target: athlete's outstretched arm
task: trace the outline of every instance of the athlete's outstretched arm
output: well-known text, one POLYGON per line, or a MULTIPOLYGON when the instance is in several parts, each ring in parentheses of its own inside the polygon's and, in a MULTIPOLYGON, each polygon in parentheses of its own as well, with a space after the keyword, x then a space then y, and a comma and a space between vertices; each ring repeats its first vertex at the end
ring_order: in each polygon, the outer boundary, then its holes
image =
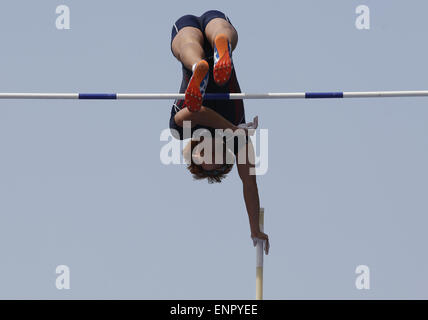
POLYGON ((239 175, 243 185, 243 193, 250 224, 251 235, 252 239, 256 238, 266 240, 265 250, 267 255, 269 249, 269 240, 268 235, 260 231, 259 222, 259 212, 260 208, 258 188, 255 174, 251 174, 255 169, 255 154, 251 139, 248 139, 248 144, 240 149, 237 156, 237 166, 239 175), (240 153, 245 152, 245 159, 243 154, 241 158, 246 160, 239 164, 240 153))

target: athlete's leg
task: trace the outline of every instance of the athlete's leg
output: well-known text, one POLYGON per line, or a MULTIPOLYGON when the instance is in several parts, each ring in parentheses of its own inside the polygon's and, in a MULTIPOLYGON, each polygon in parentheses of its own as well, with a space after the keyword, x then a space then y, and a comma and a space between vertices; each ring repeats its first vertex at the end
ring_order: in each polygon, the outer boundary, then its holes
POLYGON ((202 29, 208 41, 212 46, 214 53, 214 63, 213 74, 215 82, 219 85, 225 85, 228 81, 232 73, 233 66, 232 59, 232 50, 236 47, 238 39, 238 35, 227 16, 222 12, 215 10, 210 10, 202 15, 201 18, 202 29))
POLYGON ((204 45, 204 36, 202 32, 199 18, 192 15, 186 15, 177 20, 172 30, 172 36, 171 49, 174 55, 183 65, 187 69, 193 72, 185 92, 185 98, 184 105, 192 112, 199 111, 202 104, 203 98, 208 82, 208 74, 209 68, 208 63, 204 60, 205 56, 203 47, 204 45))
POLYGON ((200 61, 205 58, 203 46, 204 42, 204 38, 203 34, 200 29, 193 27, 184 27, 178 31, 172 42, 172 51, 174 55, 188 70, 192 70, 192 66, 200 61))
POLYGON ((231 45, 233 50, 236 48, 238 40, 238 34, 234 27, 226 20, 222 18, 215 18, 209 21, 205 29, 205 34, 210 44, 214 49, 214 42, 217 35, 221 34, 225 34, 228 40, 231 45))

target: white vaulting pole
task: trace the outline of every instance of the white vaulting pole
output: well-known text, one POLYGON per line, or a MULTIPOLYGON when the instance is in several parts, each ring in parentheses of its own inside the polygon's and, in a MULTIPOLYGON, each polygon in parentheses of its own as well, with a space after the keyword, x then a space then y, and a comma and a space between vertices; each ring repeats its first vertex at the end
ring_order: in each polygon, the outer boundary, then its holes
MULTIPOLYGON (((256 300, 262 300, 263 298, 263 267, 264 241, 260 240, 257 240, 256 249, 256 300)), ((260 231, 264 233, 264 208, 260 208, 259 213, 259 221, 260 231)))

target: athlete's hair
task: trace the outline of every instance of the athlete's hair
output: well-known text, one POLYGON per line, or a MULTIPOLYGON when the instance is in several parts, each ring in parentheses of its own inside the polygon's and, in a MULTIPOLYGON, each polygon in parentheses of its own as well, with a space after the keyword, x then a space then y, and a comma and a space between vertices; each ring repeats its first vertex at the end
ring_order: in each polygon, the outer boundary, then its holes
MULTIPOLYGON (((191 139, 190 144, 190 159, 186 159, 188 163, 187 168, 192 175, 195 180, 207 179, 208 183, 220 183, 227 175, 231 171, 233 164, 229 164, 225 163, 223 166, 218 169, 210 170, 204 170, 202 166, 194 162, 193 157, 195 147, 202 141, 198 141, 191 139)), ((227 152, 226 146, 227 145, 223 144, 223 155, 227 152)))

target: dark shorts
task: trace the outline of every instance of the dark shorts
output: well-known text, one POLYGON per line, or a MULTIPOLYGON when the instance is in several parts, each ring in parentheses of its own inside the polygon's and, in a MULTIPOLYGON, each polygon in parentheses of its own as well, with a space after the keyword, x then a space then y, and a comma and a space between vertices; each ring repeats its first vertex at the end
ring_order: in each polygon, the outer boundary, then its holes
POLYGON ((214 10, 209 10, 203 14, 199 17, 192 15, 185 15, 178 19, 174 24, 172 28, 171 39, 171 52, 172 50, 172 42, 175 37, 180 29, 184 27, 193 27, 199 29, 204 34, 206 26, 212 19, 217 18, 222 18, 228 21, 232 25, 229 19, 225 14, 220 11, 214 10))

